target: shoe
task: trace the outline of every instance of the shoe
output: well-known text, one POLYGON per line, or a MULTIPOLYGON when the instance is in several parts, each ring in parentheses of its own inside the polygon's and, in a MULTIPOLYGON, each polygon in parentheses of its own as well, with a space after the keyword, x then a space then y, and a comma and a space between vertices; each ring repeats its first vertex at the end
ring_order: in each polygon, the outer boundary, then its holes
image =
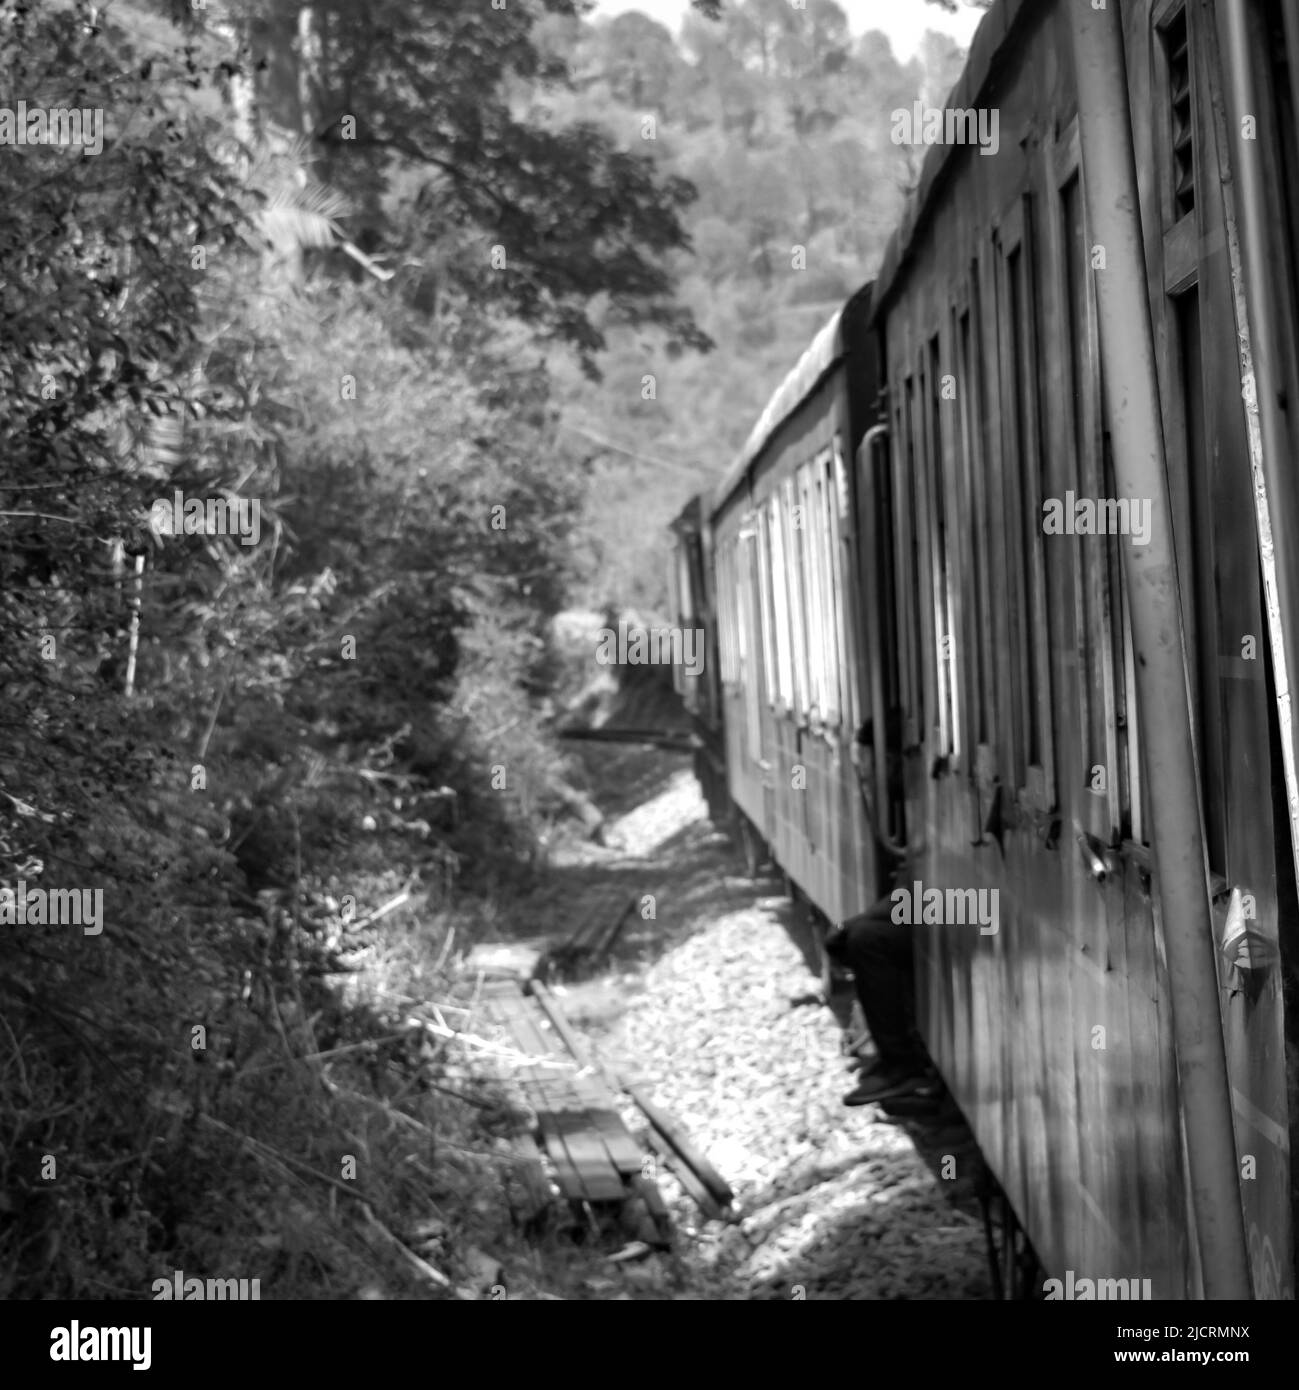
POLYGON ((885 1069, 860 1082, 854 1090, 843 1097, 843 1104, 852 1107, 920 1094, 932 1084, 923 1071, 906 1072, 885 1069))
POLYGON ((849 934, 841 923, 839 926, 830 929, 824 937, 823 948, 827 957, 837 966, 846 967, 846 959, 845 948, 849 934))
POLYGON ((879 1102, 879 1109, 886 1115, 892 1118, 919 1121, 933 1120, 943 1112, 943 1099, 938 1096, 930 1097, 919 1095, 910 1095, 879 1102))
POLYGON ((859 1081, 885 1071, 885 1065, 882 1059, 877 1055, 873 1056, 865 1056, 859 1053, 854 1053, 849 1056, 848 1063, 849 1069, 859 1072, 859 1081))
POLYGON ((881 1109, 890 1116, 923 1118, 935 1116, 942 1111, 945 1101, 944 1086, 936 1077, 924 1077, 913 1091, 881 1101, 881 1109))

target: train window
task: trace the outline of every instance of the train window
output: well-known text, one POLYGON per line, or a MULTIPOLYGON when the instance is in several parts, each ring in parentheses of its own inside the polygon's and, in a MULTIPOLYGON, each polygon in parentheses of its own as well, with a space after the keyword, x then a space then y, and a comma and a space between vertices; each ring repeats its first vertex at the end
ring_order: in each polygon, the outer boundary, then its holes
POLYGON ((810 570, 808 523, 804 481, 801 470, 796 470, 791 482, 793 488, 790 519, 796 573, 798 577, 800 632, 801 637, 799 655, 801 712, 806 722, 813 717, 815 702, 814 655, 815 633, 813 577, 810 570))
MULTIPOLYGON (((971 736, 976 745, 987 744, 991 705, 991 641, 985 627, 985 616, 991 609, 986 595, 987 559, 983 516, 980 457, 981 435, 980 389, 977 348, 972 351, 971 310, 960 313, 957 324, 959 426, 961 437, 963 504, 969 520, 970 560, 973 580, 965 596, 969 643, 969 680, 971 688, 971 736)), ((971 295, 977 294, 977 271, 971 276, 971 295)))
POLYGON ((1038 337, 1037 283, 1030 207, 1026 199, 1024 210, 1024 239, 1020 259, 1021 282, 1017 290, 1017 351, 1021 369, 1019 434, 1021 513, 1024 553, 1023 574, 1027 640, 1026 649, 1029 701, 1027 715, 1025 751, 1029 767, 1030 790, 1042 810, 1049 810, 1055 801, 1050 660, 1050 610, 1041 518, 1045 481, 1045 451, 1042 441, 1041 403, 1044 398, 1039 375, 1042 369, 1038 337))
POLYGON ((731 654, 731 680, 738 686, 743 679, 740 626, 740 548, 738 540, 733 540, 729 548, 727 596, 729 643, 731 654))
POLYGON ((814 471, 817 507, 816 511, 818 550, 822 603, 820 612, 821 635, 823 719, 831 727, 838 726, 840 715, 840 670, 838 656, 838 609, 840 600, 836 570, 836 534, 834 488, 832 473, 832 455, 828 451, 816 460, 814 471))
POLYGON ((1160 23, 1159 28, 1163 48, 1167 89, 1167 114, 1166 123, 1168 190, 1174 221, 1193 212, 1195 204, 1194 116, 1192 98, 1192 69, 1187 10, 1184 4, 1160 23))
POLYGON ((786 559, 784 521, 780 504, 780 493, 775 493, 770 499, 767 510, 767 522, 770 541, 770 558, 773 599, 773 615, 775 658, 775 699, 783 710, 791 709, 794 703, 789 583, 786 559))
MULTIPOLYGON (((1141 836, 1140 765, 1135 702, 1135 675, 1119 536, 1082 536, 1072 539, 1075 562, 1075 613, 1080 638, 1079 665, 1084 754, 1083 779, 1098 809, 1091 828, 1109 840, 1141 836), (1138 798, 1135 811, 1131 800, 1134 787, 1138 798)), ((1080 176, 1075 169, 1060 187, 1060 210, 1064 236, 1064 294, 1068 315, 1069 366, 1073 401, 1074 470, 1070 482, 1079 498, 1099 498, 1117 495, 1108 438, 1104 430, 1101 371, 1080 176)))
POLYGON ((680 571, 680 554, 681 540, 678 536, 669 561, 667 576, 669 611, 674 623, 681 622, 683 615, 679 577, 680 571))
MULTIPOLYGON (((1118 829, 1117 807, 1109 804, 1117 791, 1117 761, 1106 717, 1107 700, 1112 703, 1114 658, 1105 620, 1101 573, 1096 562, 1095 538, 1077 537, 1071 542, 1077 562, 1075 601, 1078 628, 1082 637, 1080 698, 1083 708, 1084 786, 1107 803, 1106 833, 1118 829)), ((1074 457, 1079 496, 1100 495, 1097 458, 1099 442, 1098 364, 1095 359, 1091 293, 1086 271, 1087 259, 1081 179, 1076 172, 1063 186, 1060 194, 1065 233, 1064 266, 1073 395, 1074 457)))
POLYGON ((807 654, 807 590, 803 566, 804 562, 801 521, 795 478, 786 479, 783 487, 782 510, 790 587, 791 621, 791 637, 794 683, 794 705, 800 720, 807 720, 810 706, 810 689, 807 654))
POLYGON ((935 658, 939 728, 938 753, 951 756, 957 752, 957 724, 953 692, 956 668, 955 649, 956 638, 952 626, 951 572, 948 552, 946 491, 941 414, 942 377, 939 338, 935 335, 928 346, 928 378, 929 418, 927 484, 930 503, 932 586, 935 658))
POLYGON ((773 622, 772 573, 766 508, 760 508, 755 519, 755 559, 757 570, 755 578, 759 601, 760 635, 759 649, 761 658, 762 682, 768 705, 773 707, 776 701, 774 672, 775 666, 773 622))
MULTIPOLYGON (((1110 624, 1114 646, 1111 663, 1114 674, 1114 734, 1116 778, 1117 824, 1121 837, 1145 844, 1144 792, 1138 734, 1138 711, 1132 631, 1127 582, 1123 569, 1120 542, 1116 536, 1106 539, 1106 553, 1109 570, 1109 592, 1116 600, 1110 624)), ((1110 436, 1107 430, 1102 436, 1105 486, 1108 495, 1117 496, 1110 436)))
POLYGON ((905 381, 901 436, 904 441, 903 456, 905 471, 904 487, 896 493, 898 560, 903 570, 899 577, 900 640, 904 731, 904 746, 913 747, 922 743, 924 726, 924 705, 920 634, 918 630, 921 587, 918 496, 916 476, 917 460, 917 402, 915 377, 909 375, 905 381))
POLYGON ((1030 205, 1027 197, 1018 200, 1001 231, 1001 285, 1003 432, 1006 466, 1003 476, 1011 634, 1013 732, 1009 764, 1032 805, 1043 811, 1054 803, 1053 753, 1051 729, 1048 610, 1041 516, 1043 457, 1039 429, 1039 370, 1030 205))
MULTIPOLYGON (((891 457, 883 461, 867 449, 861 459, 866 471, 866 495, 871 503, 870 528, 861 538, 861 561, 866 578, 866 591, 876 623, 864 664, 879 661, 884 711, 897 711, 902 705, 899 670, 901 648, 899 639, 898 580, 899 576, 897 556, 899 541, 894 504, 896 489, 891 457)), ((902 414, 895 390, 893 394, 892 435, 896 450, 887 451, 891 455, 903 447, 902 414)), ((874 694, 869 684, 862 692, 872 714, 874 710, 874 694)))
POLYGON ((819 722, 823 718, 825 705, 823 628, 824 602, 820 556, 819 502, 812 464, 806 463, 797 470, 800 529, 799 535, 805 591, 805 627, 807 638, 809 717, 819 722))
POLYGON ((1182 573, 1191 575, 1195 592, 1189 596, 1187 622, 1193 672, 1193 704, 1209 866, 1213 871, 1226 872, 1222 727, 1218 682, 1218 653, 1221 649, 1215 616, 1219 613, 1211 508, 1210 462, 1206 440, 1198 289, 1192 289, 1173 300, 1177 320, 1186 442, 1185 480, 1188 497, 1188 542, 1194 549, 1196 564, 1183 568, 1182 573))
POLYGON ((861 723, 856 662, 858 649, 855 640, 855 586, 857 578, 851 525, 843 525, 850 512, 850 484, 840 438, 836 433, 833 444, 834 504, 831 511, 838 571, 837 594, 838 629, 837 634, 840 677, 840 706, 853 732, 861 723))
POLYGON ((913 457, 909 425, 911 380, 907 377, 895 412, 894 437, 897 443, 896 453, 903 470, 892 493, 894 552, 894 585, 896 622, 895 643, 897 674, 897 698, 907 724, 903 738, 904 746, 913 742, 909 723, 913 706, 911 676, 910 633, 911 587, 906 574, 910 559, 909 529, 907 525, 907 503, 911 496, 910 479, 913 457))
POLYGON ((676 554, 675 617, 684 624, 693 624, 696 616, 690 565, 690 558, 687 541, 683 536, 678 545, 676 554))
MULTIPOLYGON (((1131 701, 1133 681, 1128 678, 1130 619, 1127 609, 1127 588, 1124 580, 1120 538, 1116 536, 1094 538, 1098 549, 1103 549, 1107 572, 1105 590, 1110 602, 1108 626, 1113 649, 1109 664, 1115 676, 1112 697, 1113 752, 1117 797, 1119 834, 1124 838, 1134 838, 1132 819, 1133 760, 1136 751, 1132 722, 1135 717, 1135 706, 1131 701)), ((1104 496, 1118 497, 1110 433, 1106 428, 1102 434, 1102 474, 1104 496)))
POLYGON ((730 544, 720 538, 716 550, 718 651, 722 684, 732 684, 735 679, 732 632, 730 623, 731 581, 730 544))
POLYGON ((716 537, 714 541, 715 593, 719 677, 724 684, 729 681, 729 635, 726 629, 725 615, 726 605, 726 589, 725 548, 716 537))
POLYGON ((731 562, 731 627, 734 658, 734 680, 742 688, 747 679, 747 640, 743 620, 743 592, 742 563, 745 551, 742 544, 738 538, 732 549, 731 562))
MULTIPOLYGON (((1019 726, 1026 736, 1029 762, 1033 762, 1039 736, 1031 686, 1033 625, 1030 621, 1024 555, 1023 521, 1025 508, 1023 490, 1024 455, 1028 445, 1023 429, 1025 408, 1024 373, 1026 369, 1023 323, 1025 291, 1023 253, 1018 247, 1007 255, 1005 269, 1006 319, 1010 340, 1008 371, 1003 374, 1003 384, 1009 385, 1011 398, 1004 418, 1011 438, 1002 482, 1009 484, 1006 497, 1007 509, 1008 553, 1013 558, 1009 577, 1012 600, 1013 639, 1010 647, 1015 668, 1015 694, 1013 702, 1019 726)), ((1017 755, 1012 764, 1021 780, 1027 763, 1017 755)))
POLYGON ((809 610, 808 614, 809 670, 813 715, 819 722, 824 715, 824 599, 820 547, 819 500, 813 466, 809 463, 800 470, 801 496, 809 578, 809 610))
POLYGON ((748 755, 754 763, 762 759, 759 665, 760 655, 760 639, 756 630, 760 616, 757 607, 757 552, 754 529, 746 526, 740 533, 737 556, 738 600, 738 621, 737 625, 740 674, 746 721, 748 755))
POLYGON ((809 721, 819 715, 819 683, 816 667, 817 627, 816 622, 818 589, 812 560, 811 541, 812 526, 805 467, 799 467, 794 476, 795 496, 792 516, 797 557, 797 567, 800 578, 803 643, 803 693, 804 713, 809 721))
MULTIPOLYGON (((934 678, 935 626, 932 604, 937 600, 930 566, 932 553, 930 544, 929 527, 932 514, 929 435, 930 421, 930 387, 927 352, 921 347, 916 362, 916 394, 913 404, 912 429, 914 433, 915 470, 913 479, 915 495, 911 516, 918 573, 914 594, 916 625, 914 636, 917 665, 917 685, 927 698, 932 695, 930 683, 934 678)), ((937 752, 939 742, 938 729, 931 730, 927 722, 921 721, 918 738, 924 742, 932 738, 937 752)), ((936 703, 934 719, 939 718, 936 703)))

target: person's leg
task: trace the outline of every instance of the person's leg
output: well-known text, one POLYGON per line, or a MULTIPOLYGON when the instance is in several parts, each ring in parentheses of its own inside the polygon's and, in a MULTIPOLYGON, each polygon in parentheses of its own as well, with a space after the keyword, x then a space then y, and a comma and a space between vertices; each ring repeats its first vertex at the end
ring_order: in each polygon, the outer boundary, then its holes
POLYGON ((915 983, 912 926, 893 923, 888 914, 891 904, 886 898, 883 912, 878 904, 845 924, 844 956, 853 971, 855 987, 862 1012, 882 1061, 889 1067, 903 1067, 922 1060, 914 1038, 914 995, 915 983))
POLYGON ((845 1100, 847 1104, 860 1104, 905 1093, 923 1078, 928 1061, 914 1029, 914 999, 915 979, 912 926, 891 922, 891 900, 883 899, 862 915, 845 923, 844 956, 853 969, 856 992, 868 1027, 879 1054, 880 1064, 845 1100))

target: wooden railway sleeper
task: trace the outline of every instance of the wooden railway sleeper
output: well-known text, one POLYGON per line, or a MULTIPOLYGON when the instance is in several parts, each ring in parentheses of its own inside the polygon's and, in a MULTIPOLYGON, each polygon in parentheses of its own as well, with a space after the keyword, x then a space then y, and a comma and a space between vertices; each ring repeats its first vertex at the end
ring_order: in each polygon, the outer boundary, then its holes
POLYGON ((604 1066, 602 1062, 590 1056, 577 1038, 554 998, 542 983, 534 980, 531 984, 531 991, 579 1066, 590 1067, 599 1072, 613 1089, 623 1091, 642 1112, 650 1126, 693 1172, 722 1209, 729 1207, 734 1201, 734 1192, 717 1171, 686 1137, 672 1119, 648 1098, 644 1092, 604 1066))

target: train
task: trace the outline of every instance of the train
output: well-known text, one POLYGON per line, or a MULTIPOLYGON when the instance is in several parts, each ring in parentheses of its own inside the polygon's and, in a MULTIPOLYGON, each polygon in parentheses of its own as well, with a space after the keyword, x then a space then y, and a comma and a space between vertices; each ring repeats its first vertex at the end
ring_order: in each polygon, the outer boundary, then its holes
POLYGON ((875 276, 837 310, 777 389, 722 479, 690 500, 670 528, 673 622, 705 633, 704 670, 673 675, 696 731, 695 769, 714 820, 736 828, 752 869, 768 857, 828 931, 883 898, 901 861, 916 900, 979 894, 996 908, 993 931, 947 911, 914 922, 919 1031, 1006 1201, 1015 1241, 1033 1258, 1008 1260, 1007 1295, 1043 1298, 1120 1285, 1159 1299, 1293 1299, 1299 1052, 1299 750, 1292 698, 1299 667, 1299 319, 1299 7, 1276 0, 997 0, 985 14, 875 276), (997 147, 951 137, 993 126, 997 147))

